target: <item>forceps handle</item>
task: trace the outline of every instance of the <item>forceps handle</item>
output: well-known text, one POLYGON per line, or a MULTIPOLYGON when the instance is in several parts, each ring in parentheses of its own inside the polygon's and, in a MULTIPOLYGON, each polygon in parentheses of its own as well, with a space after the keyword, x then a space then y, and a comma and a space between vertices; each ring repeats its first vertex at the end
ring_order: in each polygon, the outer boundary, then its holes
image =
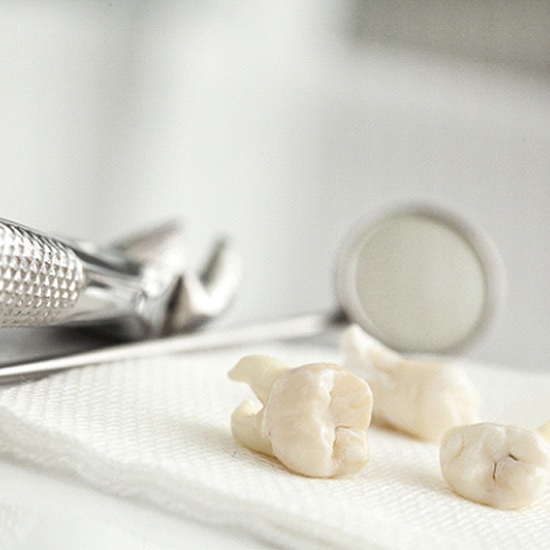
POLYGON ((319 313, 293 317, 281 320, 239 327, 206 331, 183 335, 172 336, 139 342, 112 346, 96 350, 43 360, 23 362, 0 368, 0 383, 22 382, 41 375, 89 365, 187 352, 197 352, 271 340, 295 339, 319 334, 337 325, 343 320, 340 313, 319 313))
POLYGON ((160 336, 163 332, 171 299, 175 292, 180 279, 172 272, 138 262, 115 250, 99 250, 87 243, 71 242, 49 236, 9 220, 0 219, 0 327, 28 327, 66 324, 107 324, 125 337, 140 338, 160 336))

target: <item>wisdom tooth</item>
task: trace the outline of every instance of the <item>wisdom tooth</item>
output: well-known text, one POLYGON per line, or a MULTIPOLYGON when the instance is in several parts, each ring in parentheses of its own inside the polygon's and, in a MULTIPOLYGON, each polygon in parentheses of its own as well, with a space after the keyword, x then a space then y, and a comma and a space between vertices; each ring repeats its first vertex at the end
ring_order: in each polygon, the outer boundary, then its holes
POLYGON ((354 325, 345 330, 341 339, 341 348, 344 358, 344 365, 366 380, 371 387, 374 397, 373 420, 421 439, 431 441, 439 441, 444 433, 452 426, 477 422, 480 399, 477 392, 466 376, 456 367, 436 362, 408 360, 365 333, 360 327, 354 325))
POLYGON ((550 446, 541 436, 534 432, 520 428, 489 423, 480 423, 475 425, 455 427, 445 434, 440 447, 440 463, 443 476, 454 491, 469 500, 501 509, 516 509, 530 505, 544 490, 550 478, 550 446))
POLYGON ((264 356, 249 356, 244 358, 228 373, 231 379, 248 383, 263 405, 245 401, 234 412, 231 419, 232 432, 235 439, 250 449, 274 456, 290 470, 305 476, 316 477, 350 476, 357 473, 365 467, 368 461, 368 448, 366 431, 370 424, 372 409, 372 394, 368 384, 349 371, 332 364, 311 364, 291 369, 276 359, 264 356))

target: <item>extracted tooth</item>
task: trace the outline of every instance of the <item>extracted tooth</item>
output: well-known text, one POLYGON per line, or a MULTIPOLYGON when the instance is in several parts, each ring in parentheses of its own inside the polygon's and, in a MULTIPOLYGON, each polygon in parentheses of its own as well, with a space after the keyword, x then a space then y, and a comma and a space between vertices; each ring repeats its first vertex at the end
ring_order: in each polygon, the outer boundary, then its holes
POLYGON ((344 358, 344 365, 366 380, 372 389, 374 399, 373 420, 421 439, 429 441, 439 441, 445 432, 453 426, 477 422, 480 403, 479 395, 467 377, 457 367, 436 362, 411 360, 406 359, 368 335, 358 325, 353 325, 344 331, 341 340, 341 348, 344 358))
POLYGON ((468 426, 455 427, 445 434, 440 447, 440 463, 443 476, 453 490, 460 495, 475 502, 502 509, 518 509, 529 505, 544 491, 550 478, 550 446, 541 436, 534 432, 517 427, 486 423, 481 423, 468 426))
POLYGON ((550 443, 550 421, 549 421, 544 424, 536 429, 537 432, 549 443, 550 443))
POLYGON ((232 379, 248 382, 265 407, 244 402, 234 412, 231 419, 233 435, 237 441, 251 449, 275 456, 291 471, 310 477, 330 477, 352 475, 357 473, 365 467, 368 461, 367 429, 370 424, 372 409, 372 395, 368 384, 349 371, 332 364, 312 364, 290 369, 275 359, 263 356, 250 356, 242 359, 229 374, 232 379))

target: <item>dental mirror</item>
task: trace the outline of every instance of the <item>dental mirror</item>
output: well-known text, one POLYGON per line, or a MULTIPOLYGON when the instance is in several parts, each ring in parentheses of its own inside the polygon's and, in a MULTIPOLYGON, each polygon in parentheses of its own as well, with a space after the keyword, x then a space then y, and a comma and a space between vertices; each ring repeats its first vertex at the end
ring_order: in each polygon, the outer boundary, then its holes
POLYGON ((432 208, 409 207, 387 213, 366 224, 362 224, 345 243, 337 265, 337 289, 339 301, 348 319, 357 323, 366 331, 394 349, 405 352, 444 353, 459 349, 474 339, 486 325, 493 313, 498 284, 494 254, 487 239, 450 214, 432 208))
POLYGON ((439 209, 417 206, 389 210, 360 224, 345 241, 336 265, 336 288, 340 309, 336 312, 304 315, 263 324, 175 335, 105 348, 37 361, 26 361, 0 368, 1 382, 17 381, 29 376, 97 363, 167 354, 200 351, 255 342, 311 336, 344 323, 357 323, 367 332, 392 348, 404 352, 441 354, 458 351, 477 337, 493 315, 502 288, 500 264, 489 240, 460 219, 439 209))

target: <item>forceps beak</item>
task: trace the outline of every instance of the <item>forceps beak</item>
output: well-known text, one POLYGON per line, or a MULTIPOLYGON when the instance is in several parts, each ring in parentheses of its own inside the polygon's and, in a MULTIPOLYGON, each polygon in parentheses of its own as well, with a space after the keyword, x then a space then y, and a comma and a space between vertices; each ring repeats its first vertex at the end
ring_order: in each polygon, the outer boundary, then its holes
POLYGON ((235 244, 228 238, 219 239, 213 246, 202 269, 197 273, 187 268, 187 259, 184 228, 178 221, 173 220, 144 232, 113 243, 113 248, 120 251, 132 259, 173 272, 178 281, 168 307, 163 332, 166 336, 194 329, 219 316, 228 309, 236 296, 241 276, 241 256, 235 244))
POLYGON ((232 241, 226 238, 218 241, 213 247, 203 269, 198 273, 190 271, 185 272, 181 275, 170 303, 164 331, 167 335, 194 329, 219 316, 230 306, 236 296, 241 276, 241 258, 240 253, 232 241))
POLYGON ((242 267, 241 253, 233 241, 227 237, 218 239, 211 248, 202 268, 195 272, 188 268, 185 229, 178 220, 170 220, 162 224, 114 242, 109 246, 114 250, 119 251, 131 259, 172 273, 177 280, 173 294, 168 304, 162 335, 170 335, 193 330, 218 317, 228 309, 236 297, 241 279, 242 267))

